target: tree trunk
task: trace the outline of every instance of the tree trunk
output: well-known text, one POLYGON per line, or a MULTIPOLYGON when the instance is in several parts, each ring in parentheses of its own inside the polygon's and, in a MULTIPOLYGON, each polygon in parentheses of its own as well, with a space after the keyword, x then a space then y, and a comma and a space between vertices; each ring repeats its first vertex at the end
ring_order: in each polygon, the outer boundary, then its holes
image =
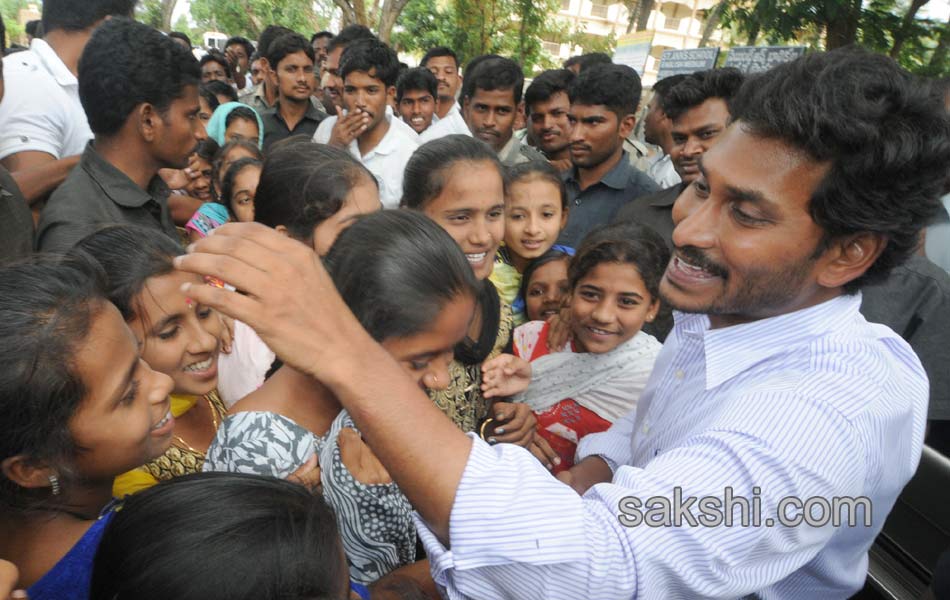
POLYGON ((161 30, 167 32, 171 31, 172 27, 172 16, 178 0, 162 0, 161 5, 161 30))
MULTIPOLYGON (((861 14, 861 0, 849 0, 846 4, 834 7, 826 24, 826 51, 853 44, 856 40, 859 19, 861 14)), ((839 4, 834 1, 834 5, 839 4)))
POLYGON ((655 4, 655 0, 640 0, 639 4, 637 26, 636 31, 643 31, 647 29, 649 18, 655 4))
POLYGON ((939 34, 938 44, 932 55, 929 63, 929 67, 936 69, 940 67, 947 59, 950 54, 950 18, 939 34))
POLYGON ((710 9, 706 16, 706 21, 704 25, 701 39, 698 47, 706 47, 712 34, 718 26, 724 9, 728 1, 729 0, 721 0, 710 9))
POLYGON ((755 46, 759 35, 761 26, 759 22, 755 20, 751 25, 750 29, 748 33, 746 45, 749 46, 755 46))
POLYGON ((900 27, 894 35, 894 42, 889 54, 893 58, 897 59, 903 45, 909 36, 910 30, 917 13, 921 8, 929 2, 929 0, 912 0, 911 4, 904 16, 901 23, 900 27))
POLYGON ((354 7, 348 0, 334 0, 334 4, 341 9, 341 16, 342 26, 344 27, 348 25, 361 23, 358 20, 354 7))
POLYGON ((384 0, 381 10, 379 22, 378 33, 380 40, 388 44, 390 42, 392 30, 399 16, 408 2, 408 0, 384 0))

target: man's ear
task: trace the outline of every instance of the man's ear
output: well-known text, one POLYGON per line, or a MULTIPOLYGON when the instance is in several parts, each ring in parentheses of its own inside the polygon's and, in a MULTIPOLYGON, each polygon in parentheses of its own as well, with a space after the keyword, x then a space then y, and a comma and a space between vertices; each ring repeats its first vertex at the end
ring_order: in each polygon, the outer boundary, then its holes
POLYGON ((0 464, 0 469, 5 477, 21 488, 35 489, 46 487, 51 487, 50 477, 55 475, 55 471, 44 461, 35 461, 23 455, 18 455, 4 459, 0 464))
POLYGON ((154 142, 158 136, 158 128, 164 124, 164 120, 153 105, 149 103, 142 103, 134 109, 134 114, 138 122, 138 128, 144 140, 149 143, 154 142))
POLYGON ((869 232, 834 239, 829 246, 818 260, 821 264, 817 279, 818 284, 827 288, 833 288, 840 287, 862 276, 877 260, 887 245, 887 237, 881 234, 869 232))
POLYGON ((633 114, 627 114, 622 117, 619 124, 619 135, 624 139, 628 138, 635 128, 636 124, 636 116, 633 114))
POLYGON ((392 103, 395 103, 396 91, 396 86, 388 86, 386 92, 387 96, 387 100, 392 103))

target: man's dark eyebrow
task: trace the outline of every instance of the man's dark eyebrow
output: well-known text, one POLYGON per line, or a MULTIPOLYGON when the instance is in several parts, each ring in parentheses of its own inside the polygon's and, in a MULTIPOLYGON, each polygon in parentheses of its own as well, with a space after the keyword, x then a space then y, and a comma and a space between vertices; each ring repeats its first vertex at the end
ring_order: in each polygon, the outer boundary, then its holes
MULTIPOLYGON (((754 204, 766 209, 773 207, 775 203, 758 190, 754 190, 726 185, 726 193, 731 200, 741 202, 754 204)), ((707 172, 703 164, 703 155, 697 158, 697 166, 703 178, 707 179, 707 172)))

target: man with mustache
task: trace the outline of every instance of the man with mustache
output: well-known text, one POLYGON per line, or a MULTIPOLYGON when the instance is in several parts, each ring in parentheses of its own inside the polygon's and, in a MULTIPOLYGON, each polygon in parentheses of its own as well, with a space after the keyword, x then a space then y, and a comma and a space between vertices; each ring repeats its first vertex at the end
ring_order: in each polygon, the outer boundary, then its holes
POLYGON ((457 96, 462 85, 462 80, 458 58, 455 52, 449 48, 442 46, 438 46, 428 50, 421 61, 420 66, 428 69, 436 78, 438 82, 438 107, 433 119, 432 125, 420 135, 422 143, 447 135, 456 134, 471 135, 467 124, 460 111, 457 96))
POLYGON ((544 161, 545 157, 535 149, 522 144, 513 136, 516 117, 523 110, 522 95, 524 76, 520 65, 508 58, 491 58, 481 62, 468 76, 467 87, 472 92, 463 99, 463 114, 472 135, 488 144, 497 153, 502 163, 508 166, 533 160, 544 161))
POLYGON ((656 191, 658 186, 645 174, 631 165, 623 143, 635 127, 641 89, 640 78, 632 68, 622 65, 606 64, 591 67, 582 71, 570 86, 568 93, 571 102, 569 120, 572 128, 569 147, 573 168, 564 175, 571 205, 568 222, 559 239, 560 244, 576 247, 587 233, 596 227, 610 222, 621 208, 632 199, 656 191))
POLYGON ((737 69, 723 68, 695 73, 686 77, 674 86, 664 90, 658 82, 656 93, 660 103, 659 108, 671 121, 670 132, 670 157, 681 182, 658 192, 638 197, 624 206, 614 218, 614 222, 631 221, 646 225, 658 232, 672 249, 672 236, 674 225, 672 215, 673 204, 686 187, 699 177, 699 159, 711 147, 726 128, 730 120, 728 104, 742 85, 743 76, 737 69))
POLYGON ((303 36, 295 33, 281 35, 269 45, 266 56, 270 67, 276 75, 278 98, 274 106, 261 115, 264 125, 264 152, 273 144, 288 137, 300 135, 312 137, 320 123, 326 118, 326 114, 314 107, 311 101, 311 95, 316 84, 314 73, 315 58, 312 46, 303 36))
MULTIPOLYGON (((339 71, 341 57, 343 52, 350 44, 363 39, 375 39, 376 37, 366 26, 353 24, 344 28, 328 42, 326 47, 327 55, 322 64, 319 84, 323 91, 323 99, 327 109, 335 116, 342 107, 343 81, 339 71)), ((351 114, 349 119, 340 120, 337 135, 347 144, 357 135, 364 124, 363 120, 357 114, 351 114)))
POLYGON ((545 71, 533 80, 525 92, 525 107, 527 119, 528 138, 560 172, 568 170, 572 167, 569 148, 571 127, 568 117, 570 102, 568 95, 568 88, 575 77, 574 73, 567 69, 545 71))
POLYGON ((346 48, 340 60, 340 74, 343 79, 343 117, 331 117, 314 133, 313 142, 326 143, 347 149, 371 171, 379 184, 380 200, 385 208, 397 208, 402 196, 402 183, 406 164, 419 143, 417 133, 393 113, 389 103, 396 95, 395 86, 399 71, 399 62, 396 53, 384 43, 374 38, 355 42, 346 48), (333 137, 332 131, 337 120, 344 120, 351 114, 361 114, 366 122, 365 129, 346 145, 333 137))

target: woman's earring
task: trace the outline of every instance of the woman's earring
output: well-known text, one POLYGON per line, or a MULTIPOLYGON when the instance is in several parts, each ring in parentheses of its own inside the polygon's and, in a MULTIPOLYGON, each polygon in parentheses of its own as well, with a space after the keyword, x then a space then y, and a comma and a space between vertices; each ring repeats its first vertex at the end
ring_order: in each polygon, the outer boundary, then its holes
POLYGON ((49 474, 48 478, 52 491, 52 495, 56 496, 59 495, 61 490, 59 481, 57 476, 53 474, 49 474))

